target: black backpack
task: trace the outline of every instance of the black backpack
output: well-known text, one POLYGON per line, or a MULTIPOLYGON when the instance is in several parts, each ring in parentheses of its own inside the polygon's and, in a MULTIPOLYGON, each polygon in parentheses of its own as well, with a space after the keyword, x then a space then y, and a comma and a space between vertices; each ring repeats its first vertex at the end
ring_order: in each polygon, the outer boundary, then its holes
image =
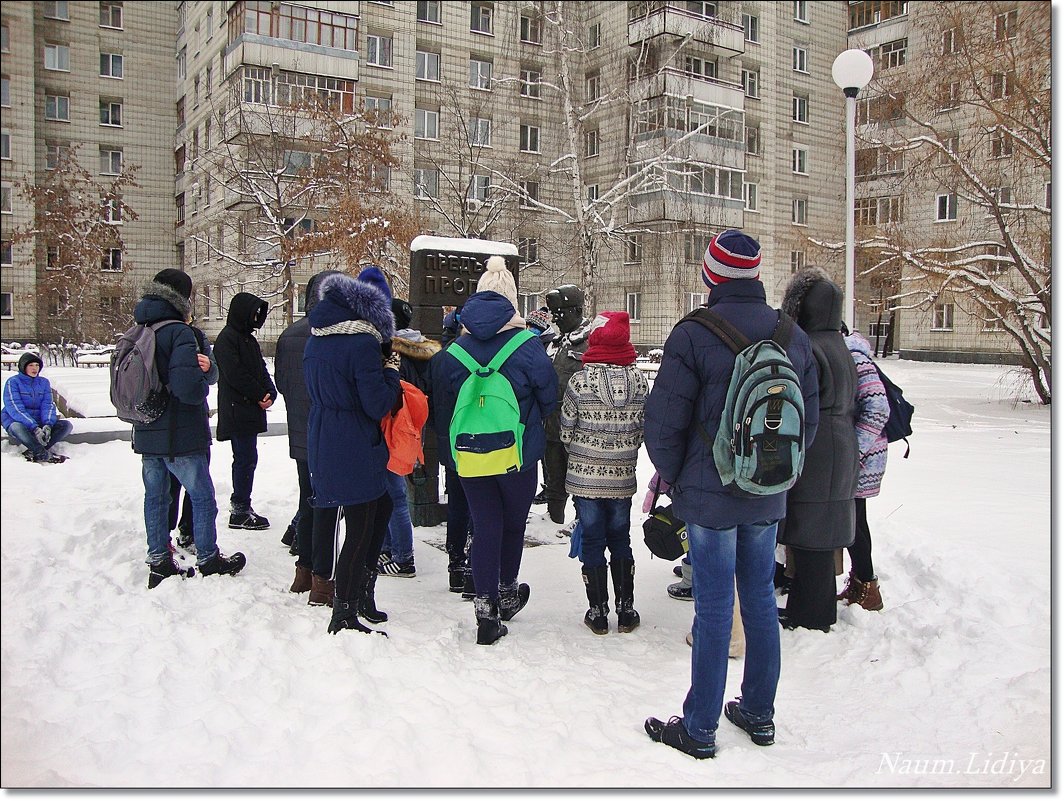
POLYGON ((873 361, 880 379, 884 386, 890 412, 888 420, 883 430, 883 434, 889 442, 904 440, 907 447, 903 458, 908 458, 910 449, 907 437, 912 434, 911 422, 914 411, 914 407, 903 397, 903 390, 890 380, 877 364, 873 361))

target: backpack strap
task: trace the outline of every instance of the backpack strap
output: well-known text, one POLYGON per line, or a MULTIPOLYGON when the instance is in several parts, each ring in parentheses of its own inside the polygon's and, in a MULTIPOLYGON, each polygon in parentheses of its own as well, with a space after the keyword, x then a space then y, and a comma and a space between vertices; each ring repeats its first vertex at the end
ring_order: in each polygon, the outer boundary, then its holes
POLYGON ((446 350, 450 353, 472 373, 485 368, 490 371, 498 371, 508 358, 525 342, 537 336, 528 329, 524 329, 507 341, 494 356, 487 365, 482 365, 477 361, 457 342, 452 343, 446 350))
POLYGON ((790 342, 795 325, 794 321, 780 310, 778 310, 778 319, 777 324, 773 332, 771 339, 779 345, 785 353, 790 342))
POLYGON ((707 308, 700 307, 681 319, 678 324, 689 321, 698 323, 713 332, 736 355, 751 344, 751 340, 733 324, 721 315, 707 308))

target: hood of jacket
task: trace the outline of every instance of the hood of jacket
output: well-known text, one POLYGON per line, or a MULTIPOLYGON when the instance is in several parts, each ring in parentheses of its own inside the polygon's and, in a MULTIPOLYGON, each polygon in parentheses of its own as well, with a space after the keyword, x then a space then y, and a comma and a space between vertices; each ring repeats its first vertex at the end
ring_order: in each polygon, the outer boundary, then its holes
POLYGON ((861 353, 872 360, 872 349, 870 343, 864 336, 857 332, 852 332, 844 337, 848 349, 852 352, 856 352, 861 353))
POLYGON ((475 338, 484 341, 491 339, 514 317, 515 311, 511 302, 504 296, 492 290, 487 290, 473 294, 462 307, 461 324, 475 338))
POLYGON ((321 285, 320 300, 307 314, 313 329, 323 329, 347 321, 365 321, 378 331, 383 339, 390 339, 394 333, 394 317, 392 313, 390 300, 376 287, 341 273, 337 273, 324 278, 321 285))
POLYGON ((143 289, 141 298, 134 309, 134 321, 139 324, 149 324, 168 319, 174 319, 184 322, 190 318, 191 310, 190 302, 176 291, 167 285, 155 282, 149 282, 143 289))
POLYGON ((595 393, 601 402, 608 407, 621 408, 630 403, 635 395, 638 384, 638 369, 635 365, 619 366, 600 363, 589 363, 584 366, 587 385, 590 390, 595 393))
POLYGON ((34 353, 26 352, 20 358, 18 364, 18 372, 24 375, 26 374, 26 367, 30 364, 36 362, 42 370, 44 366, 41 357, 34 353))
POLYGON ((418 339, 413 339, 402 334, 411 331, 411 329, 404 329, 404 331, 396 333, 392 339, 392 345, 393 351, 403 356, 419 361, 427 361, 442 349, 438 342, 422 337, 418 339))
POLYGON ((783 312, 789 315, 806 332, 827 330, 836 332, 841 328, 843 297, 841 290, 821 268, 808 268, 795 274, 787 285, 781 307, 783 312))
POLYGON ((241 333, 250 334, 253 330, 261 327, 265 321, 269 309, 267 302, 250 293, 240 292, 232 298, 227 315, 227 325, 241 333))
POLYGON ((312 310, 321 298, 321 285, 326 278, 332 275, 343 274, 339 271, 335 270, 326 270, 316 274, 309 279, 306 288, 306 293, 304 305, 304 314, 309 315, 312 310))

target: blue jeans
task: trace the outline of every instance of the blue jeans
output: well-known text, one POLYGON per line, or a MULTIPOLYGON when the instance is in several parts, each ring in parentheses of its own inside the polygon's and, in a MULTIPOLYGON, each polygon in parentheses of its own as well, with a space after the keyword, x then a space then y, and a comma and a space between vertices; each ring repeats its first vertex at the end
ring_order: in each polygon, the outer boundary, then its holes
POLYGON ((609 548, 611 560, 633 561, 633 556, 630 544, 630 523, 631 499, 585 498, 574 496, 574 503, 578 519, 581 521, 582 533, 580 560, 585 568, 594 568, 606 565, 605 550, 609 548))
POLYGON ((16 421, 12 422, 7 429, 10 436, 18 443, 25 447, 35 456, 42 455, 50 448, 67 437, 71 433, 73 426, 68 420, 60 419, 52 426, 50 442, 45 446, 41 445, 34 436, 33 431, 24 424, 16 421))
POLYGON ((142 456, 142 476, 145 489, 144 510, 148 552, 147 561, 151 564, 170 558, 170 530, 168 523, 170 499, 170 473, 177 477, 192 502, 194 539, 197 552, 197 563, 201 565, 214 557, 218 552, 216 541, 216 525, 217 507, 213 482, 209 470, 207 452, 170 458, 164 457, 142 456))
POLYGON ((740 709, 750 722, 762 722, 773 718, 775 694, 780 672, 780 641, 778 616, 773 587, 777 521, 741 525, 725 530, 715 530, 688 523, 695 615, 693 627, 692 672, 691 686, 683 707, 684 726, 691 737, 704 742, 714 741, 722 706, 727 674, 729 642, 734 600, 733 585, 737 587, 746 642, 740 709))
POLYGON ((407 496, 407 481, 405 477, 386 470, 385 475, 386 489, 393 505, 388 527, 382 546, 382 550, 390 552, 395 562, 409 562, 413 560, 413 532, 407 496))
POLYGON ((251 511, 251 496, 258 457, 257 450, 257 434, 232 436, 231 443, 233 453, 232 474, 233 491, 230 499, 231 503, 231 511, 235 513, 251 511))

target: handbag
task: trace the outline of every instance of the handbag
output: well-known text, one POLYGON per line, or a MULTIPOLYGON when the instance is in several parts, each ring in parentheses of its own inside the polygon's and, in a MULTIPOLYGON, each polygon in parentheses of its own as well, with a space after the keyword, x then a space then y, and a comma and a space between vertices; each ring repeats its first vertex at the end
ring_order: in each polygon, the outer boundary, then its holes
POLYGON ((644 542, 653 555, 669 561, 673 561, 685 555, 689 548, 686 524, 676 517, 670 505, 657 506, 658 494, 656 488, 650 514, 643 524, 644 542))

